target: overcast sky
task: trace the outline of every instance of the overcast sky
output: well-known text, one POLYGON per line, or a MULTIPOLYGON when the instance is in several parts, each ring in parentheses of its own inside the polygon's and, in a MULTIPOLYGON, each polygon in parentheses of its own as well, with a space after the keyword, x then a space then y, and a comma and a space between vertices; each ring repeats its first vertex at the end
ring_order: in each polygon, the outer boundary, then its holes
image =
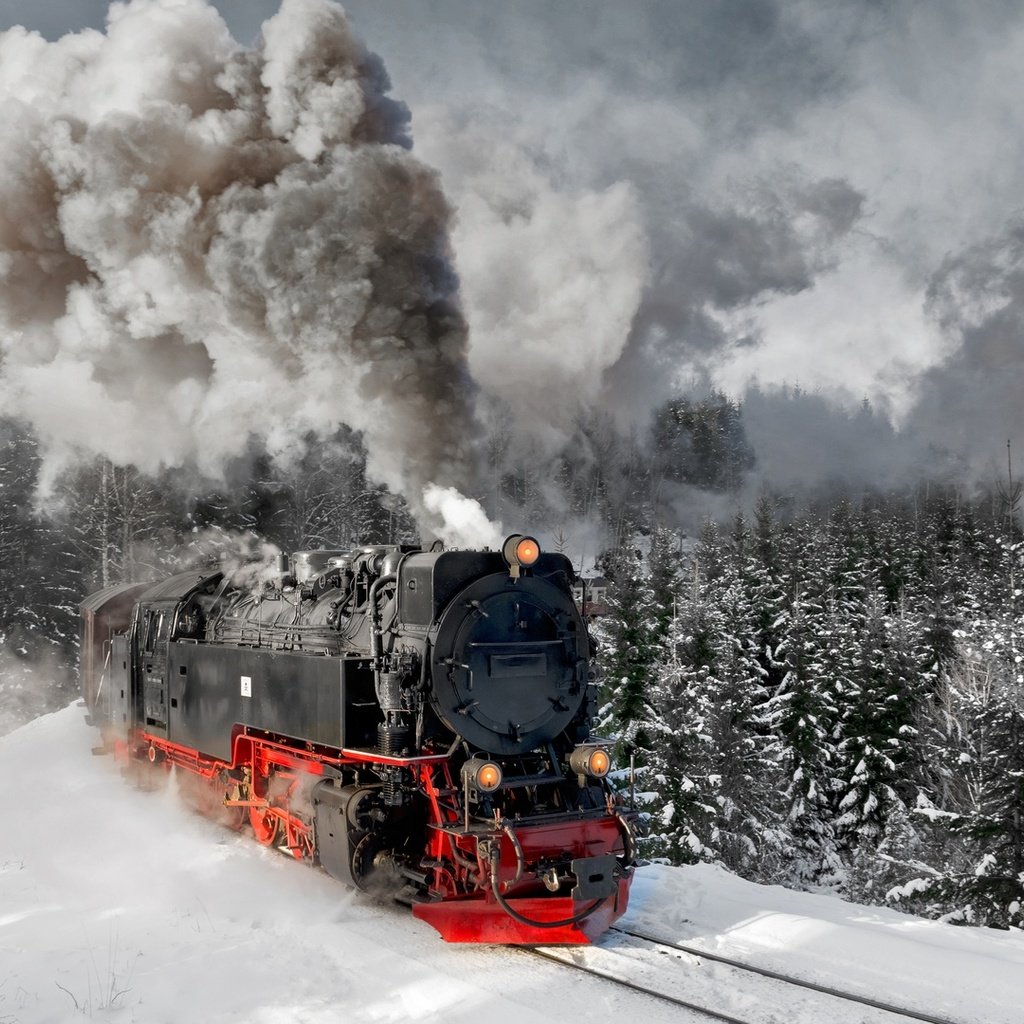
MULTIPOLYGON (((520 346, 561 389, 576 367, 581 394, 638 414, 678 382, 704 378, 739 394, 752 381, 798 383, 856 403, 865 396, 909 426, 988 459, 1011 439, 1024 446, 1020 410, 1024 292, 1024 10, 1018 2, 942 0, 652 0, 629 4, 590 0, 510 0, 486 5, 476 0, 353 0, 344 5, 357 34, 385 60, 395 96, 410 105, 415 153, 441 171, 443 186, 458 211, 452 240, 472 333, 471 370, 487 391, 508 380, 508 345, 520 346)), ((20 23, 55 39, 65 32, 103 26, 105 5, 95 0, 3 0, 0 29, 20 23)), ((219 0, 216 5, 237 40, 251 46, 274 0, 219 0)), ((558 390, 539 388, 536 404, 550 409, 558 390)))

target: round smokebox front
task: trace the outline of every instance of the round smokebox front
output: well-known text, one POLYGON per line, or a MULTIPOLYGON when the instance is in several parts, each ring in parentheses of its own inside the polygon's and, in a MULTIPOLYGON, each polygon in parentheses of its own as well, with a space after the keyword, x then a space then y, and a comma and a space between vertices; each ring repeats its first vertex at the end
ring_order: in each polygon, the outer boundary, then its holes
POLYGON ((588 649, 586 633, 571 598, 546 581, 525 576, 517 581, 500 574, 480 579, 456 596, 441 617, 433 647, 433 705, 440 719, 477 749, 495 755, 524 753, 548 742, 565 729, 578 712, 585 695, 588 649))

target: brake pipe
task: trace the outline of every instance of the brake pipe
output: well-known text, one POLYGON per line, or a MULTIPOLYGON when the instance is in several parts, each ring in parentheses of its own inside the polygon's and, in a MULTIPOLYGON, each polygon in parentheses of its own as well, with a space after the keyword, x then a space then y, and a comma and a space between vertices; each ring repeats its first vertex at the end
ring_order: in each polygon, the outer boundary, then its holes
POLYGON ((549 929, 577 925, 591 915, 604 901, 605 897, 601 897, 577 914, 571 917, 554 921, 539 921, 531 919, 521 914, 512 907, 499 891, 497 866, 500 856, 500 852, 497 847, 492 847, 490 855, 491 869, 491 886, 492 892, 497 902, 507 914, 515 920, 530 927, 549 929))

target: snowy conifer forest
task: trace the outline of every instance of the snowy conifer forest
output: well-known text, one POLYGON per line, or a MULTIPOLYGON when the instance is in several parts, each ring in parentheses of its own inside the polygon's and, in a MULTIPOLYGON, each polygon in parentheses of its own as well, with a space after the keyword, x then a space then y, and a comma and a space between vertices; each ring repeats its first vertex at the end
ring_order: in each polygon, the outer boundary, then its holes
MULTIPOLYGON (((644 432, 625 433, 598 413, 579 420, 574 437, 555 455, 522 445, 495 420, 480 449, 492 490, 475 496, 506 526, 532 530, 587 571, 609 579, 610 613, 595 622, 603 689, 601 730, 617 740, 620 765, 636 763, 635 789, 649 815, 645 854, 671 863, 718 862, 750 880, 837 891, 848 898, 969 924, 1024 927, 1024 714, 1020 649, 1024 615, 1020 495, 1009 460, 987 483, 960 486, 921 479, 877 486, 835 477, 826 484, 774 484, 744 426, 757 396, 742 403, 716 393, 668 401, 644 432)), ((329 440, 307 439, 306 453, 285 471, 255 448, 215 485, 179 470, 150 477, 101 459, 60 474, 41 492, 37 441, 24 425, 5 419, 0 428, 0 734, 76 698, 77 604, 91 590, 221 558, 261 558, 269 551, 417 539, 403 500, 368 481, 360 435, 344 429, 329 440)), ((887 422, 866 409, 833 415, 835 436, 870 432, 898 443, 887 422)), ((787 412, 818 401, 795 389, 772 399, 787 412)))

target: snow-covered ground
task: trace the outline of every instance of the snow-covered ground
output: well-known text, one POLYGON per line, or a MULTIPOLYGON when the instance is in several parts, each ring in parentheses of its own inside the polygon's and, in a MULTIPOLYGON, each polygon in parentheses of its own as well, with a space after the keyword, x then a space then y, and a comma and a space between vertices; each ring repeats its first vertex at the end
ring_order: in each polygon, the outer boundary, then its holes
MULTIPOLYGON (((95 736, 83 723, 81 709, 73 707, 31 723, 0 740, 0 773, 5 811, 0 829, 0 1024, 96 1020, 125 1022, 252 1022, 256 1024, 417 1021, 559 1022, 643 1016, 644 1024, 702 1019, 645 997, 509 949, 447 945, 403 908, 378 905, 322 875, 199 818, 180 805, 173 790, 145 794, 123 784, 111 759, 89 755, 95 736)), ((1018 1024, 1024 1017, 1024 935, 953 927, 820 896, 748 884, 715 867, 650 867, 639 870, 626 926, 946 1018, 979 1024, 1018 1024)), ((862 1007, 833 1008, 813 993, 794 991, 686 956, 653 955, 610 933, 600 949, 572 953, 625 965, 642 979, 659 970, 674 995, 713 1005, 749 1020, 793 1024, 894 1019, 862 1007)))

